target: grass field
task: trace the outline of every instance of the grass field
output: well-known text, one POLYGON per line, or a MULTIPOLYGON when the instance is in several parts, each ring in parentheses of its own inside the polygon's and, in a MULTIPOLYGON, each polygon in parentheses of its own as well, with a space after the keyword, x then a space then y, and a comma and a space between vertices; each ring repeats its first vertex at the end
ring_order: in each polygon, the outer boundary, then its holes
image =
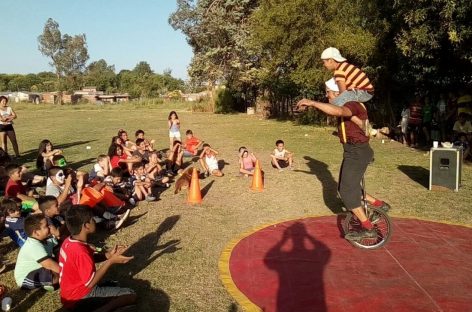
MULTIPOLYGON (((154 106, 143 103, 134 104, 95 106, 89 105, 56 107, 52 106, 13 105, 18 115, 15 126, 24 162, 33 166, 39 142, 46 137, 63 150, 68 162, 89 171, 97 154, 106 153, 111 138, 121 128, 126 129, 132 138, 136 129, 143 129, 148 137, 156 139, 159 148, 166 148, 168 144, 166 122, 169 111, 176 108, 182 124, 182 132, 191 128, 195 135, 209 143, 220 152, 220 159, 224 160, 224 177, 201 180, 201 187, 207 191, 202 205, 191 207, 186 204, 185 191, 175 196, 172 189, 164 192, 158 202, 141 204, 132 211, 131 221, 127 226, 103 241, 110 246, 117 243, 131 245, 129 252, 136 258, 127 265, 115 266, 108 275, 125 285, 136 289, 139 295, 139 311, 239 311, 237 305, 227 293, 219 280, 218 261, 221 252, 227 243, 239 234, 262 224, 309 215, 327 215, 339 210, 340 204, 336 197, 336 182, 343 150, 336 137, 332 135, 333 128, 317 128, 270 120, 263 120, 242 114, 230 115, 217 115, 202 113, 191 113, 184 104, 154 106), (254 193, 249 190, 250 179, 238 176, 237 150, 243 144, 260 157, 265 173, 265 190, 261 193, 254 193), (287 149, 295 153, 295 170, 280 173, 270 168, 268 158, 278 138, 285 140, 287 149)), ((366 178, 368 192, 392 204, 391 215, 470 225, 472 221, 471 199, 472 195, 471 178, 472 167, 463 166, 463 185, 459 192, 432 192, 427 189, 429 174, 429 157, 425 152, 408 149, 395 142, 382 143, 374 140, 375 161, 368 170, 366 178)), ((14 263, 17 251, 7 238, 0 244, 0 250, 9 262, 8 272, 1 275, 1 282, 9 287, 17 311, 53 311, 61 309, 58 293, 16 291, 13 279, 14 263)))

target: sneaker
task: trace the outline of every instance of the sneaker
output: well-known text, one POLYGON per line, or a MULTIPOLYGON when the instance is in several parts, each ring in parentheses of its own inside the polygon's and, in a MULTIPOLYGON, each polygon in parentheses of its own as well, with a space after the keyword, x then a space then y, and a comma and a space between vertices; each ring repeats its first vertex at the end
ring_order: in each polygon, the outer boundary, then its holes
POLYGON ((114 214, 109 212, 110 211, 105 211, 102 216, 104 219, 109 220, 116 220, 117 218, 118 217, 114 214))
POLYGON ((278 169, 278 172, 283 172, 285 170, 281 168, 282 169, 278 169))
POLYGON ((97 216, 94 216, 93 218, 95 222, 96 223, 101 223, 104 219, 97 216))
POLYGON ((132 196, 129 200, 129 202, 132 206, 136 206, 136 201, 132 196))
POLYGON ((148 194, 145 198, 146 201, 151 202, 156 200, 156 197, 151 194, 148 194))
POLYGON ((130 209, 128 209, 124 214, 120 215, 118 220, 117 221, 113 221, 115 222, 114 227, 116 230, 120 228, 127 219, 128 218, 130 213, 130 209))
POLYGON ((376 230, 374 229, 369 230, 365 229, 362 229, 362 230, 358 232, 354 231, 347 233, 344 238, 347 240, 354 241, 359 241, 363 239, 373 239, 377 238, 378 235, 376 230))

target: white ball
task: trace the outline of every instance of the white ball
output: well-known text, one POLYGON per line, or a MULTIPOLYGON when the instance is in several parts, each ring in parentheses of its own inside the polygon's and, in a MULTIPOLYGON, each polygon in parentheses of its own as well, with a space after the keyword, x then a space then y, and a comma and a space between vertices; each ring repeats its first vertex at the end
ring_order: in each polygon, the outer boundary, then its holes
POLYGON ((91 146, 86 146, 86 149, 89 150, 91 149, 91 146))

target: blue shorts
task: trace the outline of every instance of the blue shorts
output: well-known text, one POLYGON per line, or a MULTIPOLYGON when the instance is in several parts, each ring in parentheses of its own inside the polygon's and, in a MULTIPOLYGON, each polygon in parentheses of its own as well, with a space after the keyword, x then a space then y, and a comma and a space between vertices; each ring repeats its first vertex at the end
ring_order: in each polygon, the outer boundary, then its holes
POLYGON ((52 271, 49 270, 42 267, 36 270, 30 272, 23 281, 21 288, 26 289, 33 289, 42 287, 47 288, 53 286, 53 275, 52 271))
POLYGON ((354 101, 364 103, 372 99, 373 95, 368 92, 369 91, 361 90, 347 90, 343 92, 338 96, 332 100, 332 104, 336 105, 337 106, 342 106, 348 102, 354 101))

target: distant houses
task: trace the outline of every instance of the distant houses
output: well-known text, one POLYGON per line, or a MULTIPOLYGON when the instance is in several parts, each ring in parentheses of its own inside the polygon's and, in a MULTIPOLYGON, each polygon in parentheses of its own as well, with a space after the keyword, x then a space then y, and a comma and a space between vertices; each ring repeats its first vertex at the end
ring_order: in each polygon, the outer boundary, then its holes
MULTIPOLYGON (((130 97, 128 93, 118 93, 106 94, 102 91, 97 91, 95 87, 85 87, 80 90, 76 91, 72 94, 62 94, 62 102, 75 104, 82 100, 88 101, 92 103, 108 103, 125 102, 130 100, 130 97)), ((42 98, 43 102, 48 103, 58 103, 60 93, 56 91, 54 92, 46 92, 42 93, 42 98)))

